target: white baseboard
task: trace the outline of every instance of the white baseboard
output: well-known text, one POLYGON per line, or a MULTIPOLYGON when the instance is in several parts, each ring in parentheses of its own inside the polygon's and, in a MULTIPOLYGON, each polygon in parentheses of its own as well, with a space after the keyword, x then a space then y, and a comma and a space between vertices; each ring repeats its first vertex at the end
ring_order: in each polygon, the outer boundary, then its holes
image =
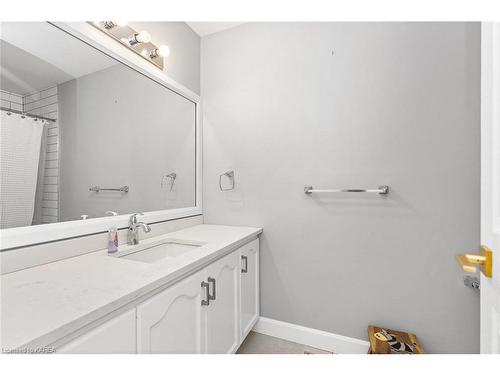
POLYGON ((302 326, 263 317, 259 318, 253 329, 255 332, 268 335, 309 346, 339 354, 366 354, 369 347, 369 342, 362 340, 302 326))

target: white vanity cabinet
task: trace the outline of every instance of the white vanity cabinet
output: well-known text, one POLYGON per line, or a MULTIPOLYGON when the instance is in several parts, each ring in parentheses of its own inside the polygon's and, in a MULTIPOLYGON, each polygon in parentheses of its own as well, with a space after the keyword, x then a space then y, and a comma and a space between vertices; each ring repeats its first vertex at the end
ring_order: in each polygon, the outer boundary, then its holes
POLYGON ((259 313, 259 240, 255 239, 179 281, 133 307, 130 311, 118 316, 87 332, 57 349, 57 353, 151 353, 176 354, 185 353, 196 354, 207 353, 211 354, 234 353, 258 319, 259 313))
POLYGON ((87 332, 81 336, 58 348, 55 352, 63 354, 132 354, 136 353, 136 310, 133 309, 118 316, 87 332))
POLYGON ((258 319, 260 311, 259 310, 259 240, 257 239, 240 248, 240 267, 241 311, 240 315, 241 319, 240 325, 241 329, 242 340, 246 337, 258 319))
POLYGON ((239 251, 236 251, 209 265, 206 269, 207 280, 210 286, 210 290, 211 296, 210 303, 206 308, 207 317, 206 321, 207 325, 207 353, 214 354, 234 353, 240 345, 239 296, 240 292, 239 288, 240 282, 239 251))
POLYGON ((239 298, 239 252, 236 251, 220 259, 141 304, 137 308, 137 348, 139 353, 208 353, 212 354, 221 353, 232 353, 236 351, 240 343, 239 298))
POLYGON ((180 354, 184 353, 197 354, 205 352, 205 327, 206 313, 202 301, 206 300, 205 288, 200 287, 205 278, 205 269, 182 280, 137 306, 137 347, 138 353, 171 353, 180 354))

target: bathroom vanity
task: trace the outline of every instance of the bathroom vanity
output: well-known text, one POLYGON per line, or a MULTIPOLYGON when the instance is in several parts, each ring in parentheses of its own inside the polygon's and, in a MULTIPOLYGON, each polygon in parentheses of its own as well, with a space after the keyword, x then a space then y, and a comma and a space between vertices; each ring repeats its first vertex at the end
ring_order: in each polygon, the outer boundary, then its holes
POLYGON ((7 350, 25 349, 29 352, 46 349, 60 353, 234 353, 259 318, 259 236, 263 229, 256 228, 209 225, 199 225, 143 240, 139 245, 121 246, 118 253, 111 255, 103 250, 2 275, 2 347, 7 350))

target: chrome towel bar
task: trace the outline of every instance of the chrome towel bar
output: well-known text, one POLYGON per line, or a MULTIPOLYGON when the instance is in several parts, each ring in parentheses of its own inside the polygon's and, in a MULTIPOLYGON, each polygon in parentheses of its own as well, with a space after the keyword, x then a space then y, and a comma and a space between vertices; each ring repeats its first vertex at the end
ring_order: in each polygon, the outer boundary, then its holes
POLYGON ((89 188, 89 191, 97 192, 104 191, 117 191, 127 193, 129 192, 129 186, 124 186, 117 188, 102 188, 99 186, 94 186, 89 188))
POLYGON ((385 185, 381 185, 376 189, 315 189, 311 186, 304 186, 304 193, 309 195, 313 193, 377 193, 383 195, 387 195, 389 192, 389 186, 385 185))

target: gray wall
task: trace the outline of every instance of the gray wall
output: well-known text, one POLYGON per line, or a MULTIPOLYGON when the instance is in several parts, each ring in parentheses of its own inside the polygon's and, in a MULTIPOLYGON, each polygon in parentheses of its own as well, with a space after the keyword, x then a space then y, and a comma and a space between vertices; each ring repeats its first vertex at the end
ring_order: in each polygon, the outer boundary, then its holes
POLYGON ((202 39, 201 86, 204 110, 204 206, 206 223, 263 226, 261 265, 261 316, 364 339, 369 323, 416 332, 428 353, 479 352, 478 294, 464 286, 453 254, 479 246, 480 27, 478 23, 249 23, 202 39), (376 187, 384 183, 391 186, 391 195, 304 195, 303 187, 310 184, 316 187, 376 187), (237 189, 229 194, 218 190, 218 175, 229 168, 235 168, 237 189))
POLYGON ((171 53, 165 60, 164 72, 170 77, 188 88, 198 94, 200 93, 200 37, 184 22, 131 22, 130 25, 138 31, 144 29, 151 33, 152 41, 158 45, 165 44, 169 46, 171 53))

